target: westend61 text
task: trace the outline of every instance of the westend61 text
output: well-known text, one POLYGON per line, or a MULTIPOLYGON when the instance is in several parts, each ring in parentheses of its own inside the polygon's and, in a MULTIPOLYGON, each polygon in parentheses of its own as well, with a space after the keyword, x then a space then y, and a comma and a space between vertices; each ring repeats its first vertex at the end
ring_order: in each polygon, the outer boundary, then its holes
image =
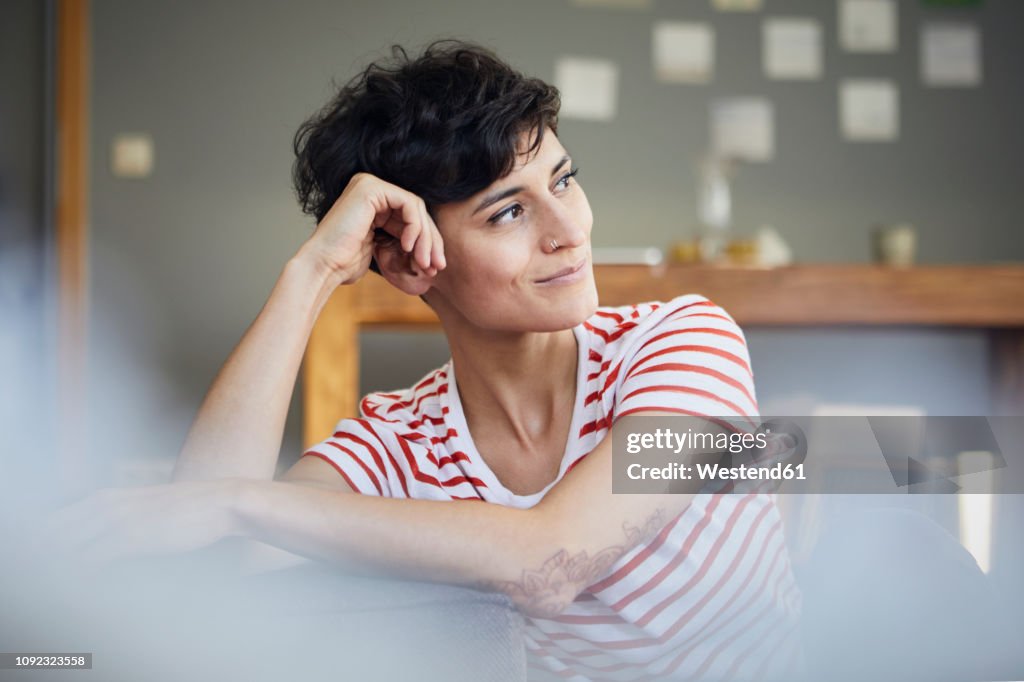
POLYGON ((748 465, 744 464, 728 467, 719 464, 697 463, 690 465, 679 463, 674 463, 661 467, 646 467, 638 463, 630 464, 627 468, 627 476, 632 480, 699 480, 703 481, 724 480, 806 480, 803 463, 795 464, 778 462, 774 465, 766 466, 748 465))

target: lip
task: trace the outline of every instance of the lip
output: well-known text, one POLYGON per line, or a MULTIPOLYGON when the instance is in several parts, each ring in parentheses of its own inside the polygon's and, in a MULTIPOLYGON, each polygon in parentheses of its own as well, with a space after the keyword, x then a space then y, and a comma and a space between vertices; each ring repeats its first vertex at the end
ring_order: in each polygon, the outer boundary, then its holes
POLYGON ((583 270, 588 258, 584 257, 579 262, 572 266, 563 269, 555 273, 547 278, 535 281, 538 284, 556 284, 573 282, 581 278, 583 274, 583 270))

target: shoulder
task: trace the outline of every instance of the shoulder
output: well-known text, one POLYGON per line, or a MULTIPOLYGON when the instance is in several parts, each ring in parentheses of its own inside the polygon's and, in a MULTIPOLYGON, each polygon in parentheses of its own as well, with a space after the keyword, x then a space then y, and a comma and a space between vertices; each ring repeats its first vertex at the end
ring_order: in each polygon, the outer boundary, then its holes
POLYGON ((369 393, 360 400, 358 416, 343 418, 335 425, 333 435, 317 446, 350 449, 360 449, 377 458, 383 459, 387 452, 400 451, 411 445, 427 446, 437 439, 437 433, 446 433, 445 418, 446 408, 442 405, 441 396, 447 391, 448 364, 430 372, 410 388, 369 393))
POLYGON ((599 401, 610 412, 619 416, 640 410, 685 411, 690 414, 757 414, 756 399, 749 356, 743 334, 733 318, 717 304, 698 294, 688 294, 663 302, 651 302, 617 308, 603 308, 587 324, 589 348, 588 400, 599 401))
POLYGON ((662 304, 648 315, 643 324, 631 332, 613 366, 618 367, 617 416, 644 411, 663 411, 694 415, 741 416, 749 418, 758 413, 756 394, 745 337, 733 318, 722 308, 705 297, 697 295, 685 295, 662 304))
POLYGON ((646 320, 650 324, 657 324, 669 320, 688 318, 717 318, 734 325, 736 324, 732 317, 720 306, 703 295, 692 293, 681 295, 669 301, 650 304, 656 306, 646 320))
POLYGON ((442 396, 448 391, 448 377, 451 365, 446 364, 430 372, 411 387, 394 391, 370 393, 363 397, 359 406, 360 418, 394 431, 427 429, 431 431, 443 424, 445 409, 443 405, 442 396))
POLYGON ((639 344, 651 341, 654 336, 677 329, 697 329, 714 330, 745 344, 742 332, 731 315, 720 306, 701 294, 689 293, 667 301, 654 301, 619 307, 601 307, 583 324, 590 337, 590 347, 606 360, 621 357, 639 344))

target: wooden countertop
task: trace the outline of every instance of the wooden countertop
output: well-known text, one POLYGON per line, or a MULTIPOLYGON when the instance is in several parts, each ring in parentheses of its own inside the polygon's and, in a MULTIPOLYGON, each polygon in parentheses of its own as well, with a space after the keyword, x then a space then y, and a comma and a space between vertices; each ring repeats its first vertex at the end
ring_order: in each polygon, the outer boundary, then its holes
MULTIPOLYGON (((683 293, 701 293, 726 309, 741 325, 924 325, 993 328, 1024 328, 1024 265, 936 265, 901 268, 855 264, 817 264, 768 269, 729 267, 673 265, 652 267, 641 265, 597 265, 594 270, 602 305, 624 305, 650 300, 667 300, 683 293)), ((436 316, 419 299, 401 294, 379 277, 369 275, 352 288, 352 307, 360 323, 372 325, 436 324, 436 316)))

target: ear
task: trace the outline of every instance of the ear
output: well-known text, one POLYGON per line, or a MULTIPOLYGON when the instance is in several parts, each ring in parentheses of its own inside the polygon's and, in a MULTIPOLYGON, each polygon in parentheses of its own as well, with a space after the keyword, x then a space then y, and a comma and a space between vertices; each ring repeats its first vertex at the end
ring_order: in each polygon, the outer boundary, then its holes
POLYGON ((399 240, 392 238, 388 240, 375 240, 373 247, 373 256, 383 277, 392 285, 409 295, 422 296, 433 286, 434 276, 428 276, 414 260, 412 254, 403 252, 399 240))

